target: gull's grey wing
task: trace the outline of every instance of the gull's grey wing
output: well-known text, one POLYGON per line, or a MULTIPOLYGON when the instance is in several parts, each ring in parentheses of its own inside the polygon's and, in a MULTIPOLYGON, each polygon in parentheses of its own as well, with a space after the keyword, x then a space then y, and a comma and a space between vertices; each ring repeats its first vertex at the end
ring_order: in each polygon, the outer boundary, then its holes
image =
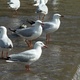
POLYGON ((44 24, 42 28, 43 28, 44 31, 51 28, 53 25, 54 27, 53 23, 49 22, 43 22, 43 24, 44 24))
POLYGON ((35 21, 31 20, 28 20, 27 18, 27 22, 32 25, 35 24, 35 21))
POLYGON ((5 48, 5 44, 2 39, 1 41, 0 39, 0 46, 1 48, 5 48))
POLYGON ((3 48, 12 48, 12 45, 7 43, 2 40, 0 40, 0 47, 3 48))
POLYGON ((32 28, 28 28, 26 29, 25 29, 17 31, 15 32, 18 34, 25 37, 31 37, 35 32, 32 28))
POLYGON ((33 54, 26 54, 28 55, 24 54, 14 54, 10 56, 10 60, 15 61, 26 62, 31 61, 29 60, 35 58, 33 54))

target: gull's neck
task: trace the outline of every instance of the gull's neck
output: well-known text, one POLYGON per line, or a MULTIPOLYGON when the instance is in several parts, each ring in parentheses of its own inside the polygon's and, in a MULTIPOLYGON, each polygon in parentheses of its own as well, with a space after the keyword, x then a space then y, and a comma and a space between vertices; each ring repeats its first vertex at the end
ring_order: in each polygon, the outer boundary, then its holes
POLYGON ((42 53, 42 50, 40 46, 34 46, 34 50, 35 49, 37 53, 36 52, 37 59, 39 59, 42 53))
POLYGON ((45 0, 40 0, 40 4, 45 4, 44 1, 45 0))
POLYGON ((53 17, 52 22, 54 22, 56 24, 60 25, 60 19, 58 18, 53 17))
POLYGON ((39 52, 37 53, 42 53, 42 50, 40 46, 34 46, 34 50, 35 49, 39 52))
POLYGON ((7 35, 7 31, 4 31, 0 33, 0 38, 9 37, 7 35))
POLYGON ((39 31, 43 29, 42 28, 41 24, 36 24, 38 25, 34 24, 37 26, 33 27, 35 28, 33 29, 38 31, 39 29, 39 31))

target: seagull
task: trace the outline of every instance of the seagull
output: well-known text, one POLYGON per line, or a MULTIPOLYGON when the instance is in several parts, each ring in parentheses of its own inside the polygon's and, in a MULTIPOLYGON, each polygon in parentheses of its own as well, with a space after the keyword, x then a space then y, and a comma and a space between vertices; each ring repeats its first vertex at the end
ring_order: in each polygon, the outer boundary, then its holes
MULTIPOLYGON (((48 22, 43 22, 42 29, 43 27, 43 32, 46 33, 46 43, 48 43, 50 39, 50 34, 58 30, 60 26, 61 21, 60 23, 60 17, 64 17, 64 16, 57 13, 56 12, 53 16, 52 20, 48 22)), ((27 19, 28 23, 31 23, 29 24, 34 25, 35 22, 33 21, 28 21, 27 19)))
POLYGON ((20 0, 11 0, 8 2, 6 3, 10 6, 8 7, 16 11, 16 14, 18 9, 19 9, 20 5, 20 0))
POLYGON ((38 20, 37 20, 34 25, 33 27, 27 27, 26 29, 22 28, 24 29, 17 29, 15 32, 15 33, 23 38, 27 44, 30 49, 32 46, 32 40, 33 40, 41 36, 42 32, 42 25, 41 27, 42 21, 38 20))
POLYGON ((46 43, 48 43, 50 39, 50 34, 58 30, 60 26, 61 22, 60 21, 60 17, 64 17, 63 16, 57 13, 53 15, 53 17, 52 21, 47 22, 43 22, 44 26, 43 24, 43 32, 47 33, 46 34, 46 43))
MULTIPOLYGON (((34 6, 38 6, 40 4, 40 0, 34 0, 34 6)), ((47 4, 48 0, 44 0, 44 3, 47 4)))
POLYGON ((6 58, 8 55, 8 51, 12 49, 13 47, 13 43, 12 42, 7 35, 7 31, 6 27, 2 26, 0 26, 0 48, 2 51, 1 58, 4 58, 3 54, 3 50, 7 50, 6 54, 6 58))
POLYGON ((43 21, 46 14, 47 16, 48 12, 48 8, 44 2, 44 0, 40 0, 40 3, 37 7, 36 13, 40 14, 39 15, 39 20, 41 20, 43 21), (40 19, 40 15, 43 14, 43 17, 40 19))
POLYGON ((47 47, 43 42, 39 41, 37 41, 34 45, 33 49, 28 50, 21 52, 17 54, 13 54, 9 55, 9 58, 8 56, 6 62, 21 62, 26 63, 25 67, 27 71, 30 71, 29 66, 30 68, 30 64, 31 64, 39 59, 42 53, 42 49, 40 48, 44 47, 48 48, 47 47))

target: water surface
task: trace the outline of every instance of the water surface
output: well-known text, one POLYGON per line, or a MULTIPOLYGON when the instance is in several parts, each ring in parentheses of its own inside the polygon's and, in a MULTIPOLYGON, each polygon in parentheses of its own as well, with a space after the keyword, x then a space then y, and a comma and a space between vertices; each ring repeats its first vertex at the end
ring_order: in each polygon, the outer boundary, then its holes
MULTIPOLYGON (((64 18, 61 18, 61 24, 59 29, 50 36, 52 37, 50 42, 48 45, 48 49, 43 49, 43 52, 41 58, 36 62, 31 65, 31 70, 30 72, 26 72, 24 65, 20 63, 7 63, 3 60, 0 60, 0 80, 36 80, 72 80, 73 77, 76 71, 78 66, 80 63, 80 35, 79 37, 80 31, 80 27, 79 29, 80 23, 80 1, 78 0, 56 0, 52 1, 50 0, 49 1, 47 5, 49 9, 49 13, 48 14, 45 18, 45 21, 49 21, 54 13, 59 13, 62 15, 64 15, 64 18)), ((0 0, 0 25, 3 25, 7 27, 7 30, 9 27, 14 28, 15 28, 19 26, 24 23, 25 24, 27 24, 26 20, 29 19, 37 20, 39 15, 35 14, 35 7, 33 7, 33 0, 21 0, 21 6, 18 11, 18 14, 14 16, 13 15, 13 10, 9 9, 7 3, 6 5, 7 1, 5 0, 0 0)), ((9 54, 17 53, 28 49, 27 46, 20 37, 15 37, 8 29, 8 34, 12 41, 13 41, 14 47, 13 49, 9 54)), ((45 42, 45 34, 33 42, 34 43, 38 40, 45 42)))

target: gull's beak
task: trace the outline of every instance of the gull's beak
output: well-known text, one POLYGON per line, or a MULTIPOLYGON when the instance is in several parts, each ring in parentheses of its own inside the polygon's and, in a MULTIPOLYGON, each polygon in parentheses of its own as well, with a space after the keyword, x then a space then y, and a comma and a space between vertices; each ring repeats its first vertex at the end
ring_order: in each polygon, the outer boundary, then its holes
POLYGON ((61 17, 64 17, 62 14, 61 17))
POLYGON ((48 46, 44 45, 44 48, 48 48, 48 46))
POLYGON ((45 23, 41 23, 42 28, 44 24, 45 23))

